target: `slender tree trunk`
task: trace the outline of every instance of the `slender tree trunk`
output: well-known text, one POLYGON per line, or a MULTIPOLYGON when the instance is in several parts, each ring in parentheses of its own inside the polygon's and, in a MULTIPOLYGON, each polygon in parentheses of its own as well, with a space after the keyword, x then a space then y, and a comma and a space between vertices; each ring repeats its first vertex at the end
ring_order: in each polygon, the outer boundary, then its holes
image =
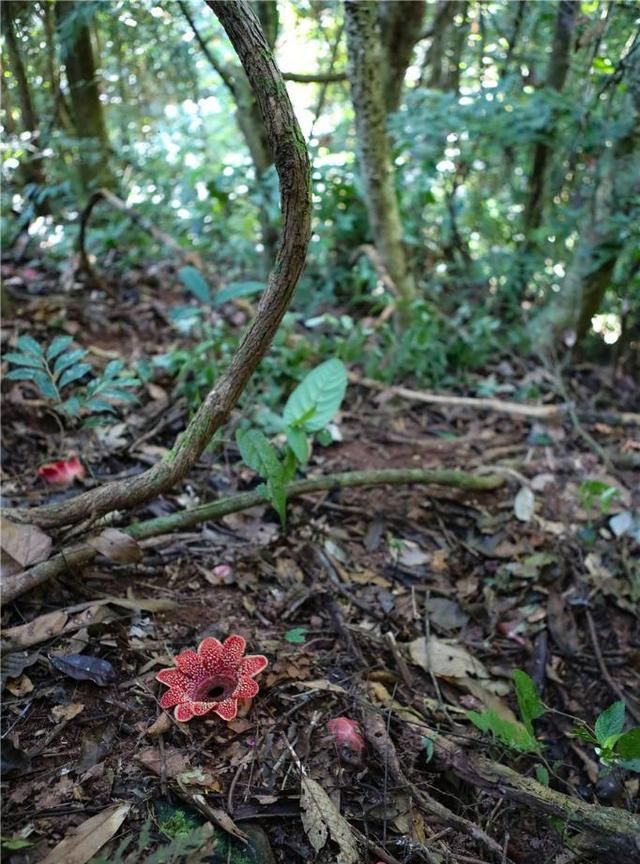
MULTIPOLYGON (((87 142, 79 151, 79 172, 81 181, 86 191, 96 186, 111 187, 115 184, 110 167, 110 150, 102 103, 100 99, 100 91, 96 75, 96 66, 90 31, 87 25, 72 27, 73 36, 71 44, 64 46, 65 50, 64 59, 70 94, 72 116, 77 136, 87 142), (89 146, 89 142, 94 143, 96 160, 87 158, 85 146, 89 146)), ((77 7, 75 0, 59 0, 56 4, 56 13, 60 22, 74 14, 77 7)))
POLYGON ((426 61, 430 67, 429 87, 433 89, 443 89, 446 76, 445 64, 447 43, 450 27, 459 9, 459 3, 455 0, 440 0, 437 7, 434 21, 430 47, 427 54, 426 61))
MULTIPOLYGON (((20 109, 22 130, 30 134, 30 142, 34 149, 38 150, 39 128, 33 105, 28 79, 23 63, 16 31, 16 15, 18 4, 5 0, 1 8, 1 19, 12 73, 16 80, 20 109)), ((47 199, 38 194, 46 187, 46 177, 43 162, 39 155, 26 158, 21 167, 24 183, 32 188, 28 196, 32 200, 34 211, 40 215, 45 215, 50 212, 47 199)))
POLYGON ((383 45, 386 52, 385 99, 387 112, 395 112, 399 108, 405 76, 416 44, 422 33, 422 25, 426 5, 424 0, 406 0, 402 2, 395 0, 380 0, 379 17, 381 28, 383 45))
POLYGON ((256 0, 251 4, 259 19, 266 38, 272 51, 274 52, 279 30, 279 16, 277 0, 256 0))
POLYGON ((571 335, 570 343, 578 343, 589 332, 592 320, 602 303, 624 243, 619 225, 613 218, 614 214, 625 216, 631 224, 637 223, 640 216, 640 157, 638 146, 640 139, 640 49, 629 53, 626 73, 629 126, 626 132, 613 147, 605 150, 596 167, 595 192, 587 206, 575 251, 560 290, 532 322, 530 329, 533 341, 537 348, 556 345, 565 333, 571 335))
POLYGON ((402 239, 402 230, 385 125, 386 118, 383 73, 383 54, 375 3, 348 1, 345 5, 349 74, 356 123, 360 168, 364 183, 370 229, 386 269, 394 282, 402 301, 410 301, 415 295, 415 281, 409 269, 402 239))
MULTIPOLYGON (((573 35, 579 3, 576 0, 561 0, 558 4, 554 35, 545 84, 546 88, 559 92, 563 89, 569 69, 573 35)), ((552 150, 552 144, 548 141, 541 141, 535 147, 531 172, 529 178, 528 198, 524 216, 524 227, 526 232, 536 229, 542 221, 547 164, 552 150)), ((546 135, 551 136, 554 122, 552 117, 546 135)))
MULTIPOLYGON (((178 5, 191 29, 206 59, 220 77, 234 99, 236 106, 236 121, 250 153, 260 197, 266 194, 265 176, 274 163, 273 157, 258 104, 246 74, 241 68, 229 69, 218 61, 201 35, 185 2, 178 0, 178 5)), ((266 201, 259 204, 259 213, 265 266, 268 270, 275 260, 279 231, 278 225, 273 223, 266 201)), ((270 35, 264 34, 275 41, 277 34, 277 11, 270 10, 268 16, 264 8, 276 4, 269 2, 254 4, 254 10, 266 17, 270 28, 270 35)))

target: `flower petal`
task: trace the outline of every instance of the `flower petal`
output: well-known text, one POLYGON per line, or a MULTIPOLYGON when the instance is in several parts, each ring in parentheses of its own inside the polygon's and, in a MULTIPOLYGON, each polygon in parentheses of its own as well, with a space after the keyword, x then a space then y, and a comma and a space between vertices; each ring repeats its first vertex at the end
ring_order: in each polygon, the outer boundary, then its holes
POLYGON ((179 722, 188 722, 194 715, 192 709, 192 703, 187 702, 177 705, 174 712, 175 719, 179 722))
POLYGON ((233 634, 226 639, 223 646, 223 655, 225 666, 233 668, 237 667, 241 659, 246 647, 246 640, 240 635, 233 634))
POLYGON ((223 719, 228 721, 234 719, 237 714, 237 699, 233 698, 229 698, 217 704, 214 710, 214 712, 223 719))
POLYGON ((187 681, 186 676, 177 669, 161 669, 156 675, 156 680, 170 687, 181 687, 185 685, 187 681))
POLYGON ((198 648, 198 654, 201 662, 208 671, 213 672, 217 671, 220 666, 223 654, 223 646, 220 641, 212 637, 206 637, 198 648))
POLYGON ((252 677, 241 676, 241 677, 237 686, 233 693, 233 698, 253 698, 259 691, 259 685, 252 677))
POLYGON ((215 710, 219 703, 215 702, 203 702, 195 701, 190 703, 191 709, 194 716, 199 717, 203 716, 215 710))
POLYGON ((262 655, 248 655, 242 659, 240 666, 241 671, 241 675, 245 675, 253 677, 263 670, 268 665, 268 661, 266 657, 262 655))
POLYGON ((176 666, 181 672, 190 677, 198 676, 202 671, 202 663, 197 653, 192 650, 187 650, 175 656, 174 661, 176 666))
POLYGON ((179 704, 186 702, 185 694, 179 689, 171 689, 162 694, 159 703, 162 708, 167 709, 179 704))

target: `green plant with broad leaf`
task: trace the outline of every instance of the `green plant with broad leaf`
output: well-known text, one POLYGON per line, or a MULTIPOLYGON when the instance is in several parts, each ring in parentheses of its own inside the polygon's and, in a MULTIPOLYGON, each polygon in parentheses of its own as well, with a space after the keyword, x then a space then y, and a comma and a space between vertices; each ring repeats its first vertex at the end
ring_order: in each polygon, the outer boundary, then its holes
POLYGON ((346 391, 347 381, 346 367, 338 359, 330 359, 311 370, 289 396, 281 417, 270 411, 271 425, 285 437, 286 444, 280 453, 261 430, 253 428, 237 430, 236 439, 241 456, 245 464, 261 476, 266 481, 260 487, 278 514, 284 527, 286 520, 286 485, 293 479, 298 468, 307 464, 310 454, 309 436, 315 435, 321 443, 329 443, 331 439, 327 427, 340 407, 346 391))
POLYGON ((533 721, 539 718, 547 711, 538 694, 533 680, 522 670, 514 670, 513 678, 520 717, 520 721, 515 721, 503 716, 494 708, 490 708, 482 712, 471 711, 467 712, 467 716, 475 726, 484 732, 490 732, 500 741, 510 747, 521 752, 540 753, 541 747, 534 734, 533 721))
POLYGON ((57 336, 45 349, 29 335, 21 335, 16 342, 16 351, 8 352, 3 357, 12 367, 5 377, 9 380, 31 382, 58 418, 73 422, 83 420, 85 426, 102 425, 117 416, 116 403, 133 403, 137 401, 133 390, 140 385, 140 379, 126 371, 124 362, 118 359, 110 361, 99 375, 95 375, 92 365, 85 360, 87 349, 71 347, 74 339, 70 336, 57 336))
POLYGON ((597 717, 593 730, 581 721, 572 731, 573 735, 593 745, 596 753, 602 764, 608 767, 620 767, 624 769, 640 773, 640 726, 636 726, 625 732, 625 704, 622 700, 614 702, 597 717))

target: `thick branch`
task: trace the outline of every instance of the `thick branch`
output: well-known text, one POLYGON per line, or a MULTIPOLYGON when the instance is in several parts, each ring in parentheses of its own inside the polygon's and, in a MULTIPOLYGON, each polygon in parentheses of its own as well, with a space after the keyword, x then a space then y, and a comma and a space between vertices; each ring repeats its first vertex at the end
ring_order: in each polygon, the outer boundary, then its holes
POLYGON ((311 195, 308 153, 281 76, 255 14, 245 0, 232 3, 208 2, 225 29, 238 55, 257 98, 280 181, 283 222, 282 241, 255 319, 244 335, 225 373, 205 399, 197 413, 169 453, 153 468, 133 478, 109 483, 62 503, 7 513, 11 518, 48 528, 72 524, 122 508, 131 508, 171 488, 183 478, 192 467, 217 430, 223 425, 270 344, 288 307, 304 264, 310 233, 311 195))
MULTIPOLYGON (((489 491, 503 484, 503 478, 496 475, 475 475, 456 470, 386 469, 383 470, 355 471, 298 481, 287 485, 287 499, 309 493, 361 486, 416 484, 441 485, 477 491, 489 491)), ((267 501, 263 493, 255 491, 232 496, 185 511, 135 524, 124 530, 134 539, 140 540, 195 526, 205 521, 212 521, 267 501)), ((57 555, 18 575, 2 589, 2 604, 6 603, 72 568, 83 566, 95 557, 97 550, 86 542, 57 555)))

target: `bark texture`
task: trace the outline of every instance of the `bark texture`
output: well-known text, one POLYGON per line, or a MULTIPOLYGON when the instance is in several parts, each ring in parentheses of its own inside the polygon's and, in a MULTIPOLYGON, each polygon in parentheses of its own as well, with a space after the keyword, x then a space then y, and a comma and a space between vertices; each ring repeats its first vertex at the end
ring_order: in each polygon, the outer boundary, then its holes
POLYGON ((625 62, 629 124, 625 132, 612 147, 605 150, 597 163, 593 180, 595 189, 591 202, 586 205, 586 211, 575 251, 560 290, 531 324, 531 336, 536 348, 547 348, 557 344, 568 331, 572 336, 571 342, 579 343, 590 330, 592 319, 600 307, 624 244, 623 235, 615 214, 630 218, 633 214, 640 215, 640 156, 638 146, 640 139, 640 46, 629 53, 625 62))
POLYGON ((195 416, 169 453, 153 468, 133 478, 108 483, 65 502, 7 513, 11 518, 49 528, 77 523, 119 509, 133 507, 170 489, 186 475, 218 429, 223 425, 271 342, 287 309, 304 265, 310 235, 311 213, 311 189, 308 153, 281 76, 258 20, 247 2, 208 2, 223 25, 255 91, 280 180, 283 223, 282 242, 254 320, 244 335, 225 372, 205 399, 195 416))
POLYGON ((421 38, 423 20, 426 6, 424 0, 407 0, 403 3, 396 0, 381 0, 379 11, 379 17, 384 48, 386 52, 385 98, 387 111, 393 112, 399 109, 404 80, 416 43, 421 38))
MULTIPOLYGON (((16 80, 20 109, 22 130, 31 134, 31 140, 35 148, 39 147, 38 142, 39 132, 37 119, 34 109, 29 85, 20 50, 18 38, 16 31, 16 15, 18 8, 18 4, 10 1, 2 3, 1 10, 2 30, 4 35, 11 67, 11 71, 16 80)), ((49 213, 48 202, 37 194, 38 190, 46 185, 46 177, 42 160, 38 155, 24 160, 22 167, 22 174, 25 184, 30 184, 35 188, 31 196, 34 202, 34 211, 42 216, 49 213)))
MULTIPOLYGON (((569 70, 573 35, 579 3, 576 0, 559 0, 553 40, 545 84, 546 89, 562 92, 569 70)), ((525 231, 535 230, 541 224, 544 202, 545 184, 547 172, 547 165, 552 147, 550 141, 541 141, 535 146, 532 168, 529 180, 528 198, 525 212, 524 223, 525 231)), ((546 135, 552 134, 553 115, 546 135)))
POLYGON ((384 56, 377 16, 377 4, 369 2, 345 2, 345 8, 350 85, 356 121, 360 169, 364 184, 370 229, 385 266, 394 282, 401 300, 408 301, 415 295, 415 281, 409 269, 402 241, 402 230, 385 125, 386 113, 383 72, 384 56))
MULTIPOLYGON (((96 186, 114 186, 114 179, 109 167, 110 157, 109 142, 100 95, 100 90, 96 74, 96 66, 89 27, 85 24, 81 26, 75 24, 70 28, 71 38, 70 43, 65 46, 64 60, 70 93, 71 111, 76 134, 79 138, 93 143, 99 161, 87 158, 85 148, 81 147, 79 155, 79 171, 81 182, 86 190, 96 186)), ((68 0, 56 2, 56 14, 61 24, 75 13, 77 4, 68 0)))

